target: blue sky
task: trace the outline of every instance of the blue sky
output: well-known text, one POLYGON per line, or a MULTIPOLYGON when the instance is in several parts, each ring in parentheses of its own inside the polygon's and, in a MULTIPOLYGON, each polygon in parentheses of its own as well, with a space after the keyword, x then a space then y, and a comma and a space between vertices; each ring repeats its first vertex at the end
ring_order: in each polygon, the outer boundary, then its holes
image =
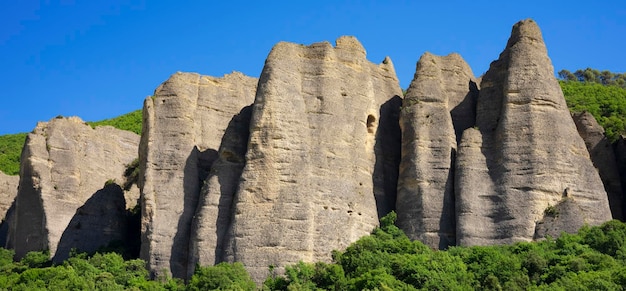
POLYGON ((144 97, 151 95, 156 87, 178 70, 218 76, 237 70, 254 77, 260 74, 265 58, 275 43, 285 41, 307 44, 322 41, 333 41, 341 35, 354 35, 362 42, 368 53, 368 60, 378 63, 388 56, 393 60, 402 88, 406 88, 413 77, 416 62, 425 51, 441 55, 457 52, 468 62, 477 76, 485 72, 505 46, 513 24, 522 19, 533 18, 540 26, 556 71, 563 69, 573 70, 589 67, 617 72, 626 72, 626 1, 438 1, 123 1, 119 0, 53 1, 7 0, 0 5, 0 97, 3 103, 0 107, 0 134, 32 131, 38 121, 46 121, 58 115, 79 116, 87 121, 109 118, 141 108, 144 97))

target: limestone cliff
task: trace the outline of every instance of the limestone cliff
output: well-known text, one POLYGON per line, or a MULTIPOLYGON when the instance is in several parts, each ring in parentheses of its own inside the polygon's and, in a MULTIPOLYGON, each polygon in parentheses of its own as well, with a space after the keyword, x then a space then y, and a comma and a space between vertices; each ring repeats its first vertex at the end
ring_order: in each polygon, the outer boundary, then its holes
POLYGON ((0 218, 2 222, 0 224, 0 247, 5 247, 6 244, 8 228, 11 220, 12 213, 14 213, 14 201, 17 194, 17 190, 19 181, 19 176, 15 176, 7 175, 0 171, 0 218))
MULTIPOLYGON (((93 251, 111 241, 124 238, 123 221, 95 222, 101 217, 92 217, 78 225, 69 225, 74 220, 81 215, 80 208, 97 194, 107 182, 122 182, 125 169, 136 157, 139 141, 139 136, 131 132, 119 130, 108 126, 93 129, 77 117, 54 119, 46 123, 41 123, 28 135, 22 152, 19 187, 15 204, 15 216, 9 232, 8 246, 15 249, 16 257, 20 258, 29 251, 48 250, 58 260, 66 258, 71 248, 75 247, 82 251, 93 251), (82 241, 78 244, 73 244, 74 240, 69 239, 78 228, 81 234, 88 234, 92 239, 82 241), (104 224, 109 229, 103 230, 104 224)), ((122 206, 115 208, 124 211, 124 192, 119 192, 117 197, 107 197, 100 200, 99 207, 108 207, 110 199, 121 199, 122 206)))
POLYGON ((533 20, 524 20, 513 26, 511 36, 505 49, 483 77, 476 110, 476 129, 470 128, 464 132, 459 149, 456 167, 455 183, 457 226, 457 244, 462 245, 483 245, 509 243, 516 241, 528 241, 535 238, 537 223, 543 219, 547 209, 560 203, 566 198, 578 208, 583 219, 569 222, 574 229, 580 226, 580 221, 595 225, 611 219, 609 206, 601 180, 591 161, 582 139, 577 132, 564 100, 539 29, 533 20))
MULTIPOLYGON (((224 133, 233 117, 245 107, 253 102, 257 80, 235 72, 220 79, 191 73, 175 73, 156 90, 153 97, 147 98, 144 103, 143 132, 140 147, 140 185, 142 196, 142 237, 141 258, 146 260, 153 275, 172 275, 183 279, 187 274, 187 270, 192 219, 197 207, 201 187, 218 155, 218 151, 224 133)), ((204 223, 216 223, 208 220, 204 223)))
POLYGON ((403 101, 400 123, 402 130, 402 157, 400 168, 396 209, 398 216, 397 224, 412 239, 417 239, 432 247, 442 249, 455 244, 454 170, 457 144, 457 135, 475 124, 475 103, 478 92, 471 69, 458 54, 441 57, 426 53, 419 60, 414 78, 403 101))
POLYGON ((269 54, 260 78, 252 113, 246 162, 235 198, 232 225, 228 235, 224 260, 243 262, 255 280, 262 281, 268 273, 268 266, 273 265, 280 271, 285 265, 302 261, 329 261, 331 250, 344 248, 377 226, 379 214, 389 210, 388 193, 384 189, 395 189, 393 165, 397 158, 384 152, 398 147, 399 136, 382 136, 399 132, 397 122, 401 91, 391 62, 387 57, 380 66, 367 61, 365 49, 354 37, 342 37, 337 39, 335 48, 326 42, 306 46, 283 42, 276 45, 269 54))
POLYGON ((602 180, 605 189, 607 193, 612 215, 614 219, 624 220, 623 190, 615 153, 611 143, 604 134, 604 130, 590 113, 586 112, 573 114, 573 118, 579 133, 583 139, 588 150, 592 161, 594 165, 597 169, 602 180))

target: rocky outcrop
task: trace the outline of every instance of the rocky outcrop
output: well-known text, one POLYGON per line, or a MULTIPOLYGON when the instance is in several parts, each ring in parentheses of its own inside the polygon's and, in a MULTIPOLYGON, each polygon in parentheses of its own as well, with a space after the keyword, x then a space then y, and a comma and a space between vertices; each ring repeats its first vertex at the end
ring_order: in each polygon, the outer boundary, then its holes
POLYGON ((605 189, 607 193, 612 215, 614 219, 624 220, 623 212, 624 210, 623 197, 624 195, 615 153, 611 143, 604 134, 604 129, 597 122, 593 116, 588 112, 580 112, 572 115, 574 121, 580 135, 583 139, 592 161, 598 171, 603 183, 605 189))
POLYGON ((367 61, 365 50, 354 37, 342 37, 337 39, 335 48, 326 42, 306 46, 290 43, 279 43, 270 52, 261 75, 253 108, 246 162, 235 198, 232 225, 228 234, 224 257, 226 261, 242 261, 254 279, 261 282, 268 273, 268 266, 276 266, 279 272, 285 265, 305 261, 329 261, 331 250, 344 248, 377 226, 379 214, 388 210, 390 196, 385 190, 396 186, 384 184, 393 180, 395 173, 385 166, 397 161, 397 157, 385 154, 384 149, 398 148, 400 135, 383 139, 383 133, 399 132, 397 122, 401 91, 391 62, 387 57, 380 66, 367 61))
POLYGON ((80 207, 76 211, 62 235, 56 251, 55 261, 61 261, 67 259, 72 248, 88 252, 96 251, 98 247, 102 247, 101 242, 120 242, 125 243, 131 237, 127 237, 129 225, 126 214, 126 206, 123 188, 112 182, 96 192, 80 207))
MULTIPOLYGON (((221 142, 229 123, 242 109, 253 102, 257 80, 238 73, 229 74, 220 79, 191 73, 175 73, 157 89, 153 97, 147 98, 144 103, 143 132, 140 147, 140 185, 142 196, 142 237, 141 258, 147 261, 148 266, 153 275, 172 275, 183 279, 187 274, 192 218, 197 207, 201 187, 217 157, 221 142)), ((216 222, 206 221, 207 224, 216 222)))
POLYGON ((218 152, 218 156, 212 167, 201 191, 198 205, 192 225, 187 277, 192 277, 196 265, 213 265, 223 261, 224 247, 227 231, 231 223, 232 205, 235 193, 238 188, 239 180, 245 164, 245 156, 247 149, 247 145, 252 106, 245 106, 240 113, 234 116, 226 129, 218 152))
MULTIPOLYGON (((484 245, 510 243, 516 241, 528 241, 534 239, 538 222, 543 220, 546 210, 560 203, 566 198, 578 207, 584 223, 595 225, 611 219, 610 210, 602 182, 590 159, 582 139, 577 132, 557 81, 538 26, 533 20, 525 20, 516 24, 505 49, 483 77, 476 110, 476 129, 470 128, 464 132, 458 152, 455 183, 457 223, 457 245, 484 245)), ((580 221, 570 221, 572 229, 580 227, 580 221)))
POLYGON ((17 194, 17 190, 19 181, 19 176, 15 176, 7 175, 0 171, 0 218, 2 222, 0 224, 0 247, 5 247, 7 238, 7 234, 12 215, 14 208, 14 201, 17 194))
MULTIPOLYGON (((110 225, 111 229, 106 230, 107 235, 99 236, 100 240, 85 240, 76 245, 70 243, 59 249, 59 244, 64 238, 70 224, 79 209, 95 196, 104 185, 123 181, 126 166, 136 158, 139 141, 139 136, 131 132, 119 130, 108 126, 93 129, 77 117, 54 119, 47 123, 41 123, 28 135, 21 157, 20 181, 15 206, 15 217, 10 229, 8 246, 15 249, 16 257, 20 258, 29 251, 49 250, 54 259, 67 257, 70 248, 75 247, 82 251, 92 251, 117 238, 113 233, 123 233, 123 229, 116 229, 115 223, 110 225)), ((98 222, 98 214, 94 214, 89 220, 80 224, 81 234, 89 236, 88 233, 102 231, 102 223, 98 222)), ((99 205, 105 208, 109 205, 99 205)))
POLYGON ((415 76, 404 98, 400 121, 402 132, 402 157, 400 168, 396 209, 398 217, 397 224, 412 239, 417 239, 432 247, 442 249, 455 244, 454 170, 454 162, 456 157, 457 137, 466 129, 473 126, 475 121, 475 103, 478 92, 471 69, 457 53, 442 57, 427 53, 422 56, 417 64, 415 76))

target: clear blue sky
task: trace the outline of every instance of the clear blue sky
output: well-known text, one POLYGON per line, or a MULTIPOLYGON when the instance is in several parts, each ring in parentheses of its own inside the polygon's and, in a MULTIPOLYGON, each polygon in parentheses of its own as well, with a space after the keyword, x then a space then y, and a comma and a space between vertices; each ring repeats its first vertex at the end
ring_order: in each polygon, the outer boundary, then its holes
POLYGON ((50 1, 6 0, 0 6, 0 134, 31 131, 38 121, 46 121, 58 115, 79 116, 87 121, 109 118, 141 108, 144 97, 151 95, 156 87, 176 71, 186 71, 215 76, 221 76, 234 70, 253 76, 260 74, 266 56, 276 42, 285 41, 307 44, 326 40, 332 42, 341 35, 354 35, 362 42, 368 53, 368 60, 378 63, 388 55, 393 60, 402 87, 406 89, 413 76, 416 62, 425 51, 441 55, 457 52, 468 62, 477 76, 485 72, 504 47, 513 24, 521 19, 534 18, 541 27, 555 70, 587 68, 626 72, 626 1, 470 1, 158 1, 82 0, 50 1))

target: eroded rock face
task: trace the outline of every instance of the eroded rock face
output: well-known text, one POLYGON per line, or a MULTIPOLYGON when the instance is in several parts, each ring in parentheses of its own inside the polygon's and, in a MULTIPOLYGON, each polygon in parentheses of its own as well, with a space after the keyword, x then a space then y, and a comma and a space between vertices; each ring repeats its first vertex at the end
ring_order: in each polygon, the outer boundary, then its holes
MULTIPOLYGON (((140 186, 142 194, 142 237, 141 258, 146 260, 153 275, 172 275, 183 279, 187 274, 187 270, 192 219, 197 206, 201 187, 218 155, 218 151, 225 131, 231 119, 245 107, 253 102, 257 80, 235 72, 220 79, 191 73, 177 73, 173 75, 156 90, 154 96, 146 99, 144 103, 143 133, 140 148, 140 186)), ((206 224, 215 223, 206 220, 206 224)))
POLYGON ((189 253, 188 277, 192 276, 196 265, 209 266, 222 262, 227 231, 231 223, 233 199, 238 187, 240 177, 245 164, 245 160, 252 106, 245 106, 240 113, 234 116, 225 131, 218 153, 218 158, 212 165, 210 173, 201 190, 198 206, 193 220, 189 253))
MULTIPOLYGON (((457 218, 457 244, 462 245, 490 245, 532 240, 535 236, 537 223, 544 218, 546 209, 562 202, 565 198, 570 199, 579 207, 585 223, 596 225, 611 219, 609 205, 599 176, 590 160, 582 138, 578 135, 557 81, 539 29, 533 20, 524 20, 515 25, 506 48, 483 77, 477 105, 476 129, 470 128, 464 132, 458 152, 455 183, 457 218)), ((579 222, 571 221, 573 229, 580 227, 579 222)))
POLYGON ((10 222, 13 219, 11 218, 14 208, 14 201, 17 194, 17 190, 19 181, 19 176, 15 176, 7 175, 0 171, 0 218, 2 222, 0 224, 0 247, 5 247, 7 238, 7 234, 10 222))
POLYGON ((590 113, 586 112, 574 114, 572 116, 580 135, 583 139, 588 150, 592 161, 598 171, 604 185, 604 188, 607 192, 612 215, 614 219, 624 220, 623 211, 623 192, 616 156, 612 145, 604 134, 604 130, 590 113))
POLYGON ((478 92, 472 71, 464 60, 457 53, 442 57, 426 53, 419 60, 414 78, 403 101, 400 123, 402 130, 402 161, 400 165, 396 211, 398 215, 397 225, 412 239, 417 239, 434 248, 442 249, 455 244, 454 170, 454 162, 456 157, 457 141, 456 134, 474 125, 475 119, 475 103, 478 92))
MULTIPOLYGON (((50 254, 60 258, 67 257, 67 253, 72 246, 84 251, 92 251, 116 238, 115 236, 104 236, 99 240, 86 240, 75 246, 69 244, 67 248, 57 248, 77 210, 95 195, 108 181, 121 183, 124 179, 123 175, 127 165, 136 158, 139 141, 139 136, 131 132, 120 130, 107 126, 93 129, 77 117, 54 119, 46 123, 40 123, 28 136, 21 157, 20 182, 15 207, 15 217, 10 230, 8 246, 15 249, 16 257, 20 258, 29 251, 50 250, 50 254)), ((97 217, 91 217, 93 223, 82 223, 83 234, 101 231, 97 217)), ((124 231, 120 229, 109 229, 110 234, 124 231)))
POLYGON ((398 147, 399 136, 383 139, 381 133, 399 132, 397 122, 401 92, 391 60, 386 59, 379 66, 367 61, 363 46, 354 37, 341 37, 336 42, 336 48, 325 42, 306 46, 290 43, 279 43, 271 50, 261 75, 253 108, 246 162, 235 201, 234 215, 224 257, 225 261, 242 261, 254 279, 260 283, 268 274, 268 266, 273 265, 280 271, 285 265, 305 261, 328 261, 332 250, 343 248, 360 237, 369 234, 378 223, 378 216, 390 208, 386 188, 395 189, 395 185, 385 185, 398 173, 385 166, 398 160, 392 155, 385 156, 383 149, 398 147))

